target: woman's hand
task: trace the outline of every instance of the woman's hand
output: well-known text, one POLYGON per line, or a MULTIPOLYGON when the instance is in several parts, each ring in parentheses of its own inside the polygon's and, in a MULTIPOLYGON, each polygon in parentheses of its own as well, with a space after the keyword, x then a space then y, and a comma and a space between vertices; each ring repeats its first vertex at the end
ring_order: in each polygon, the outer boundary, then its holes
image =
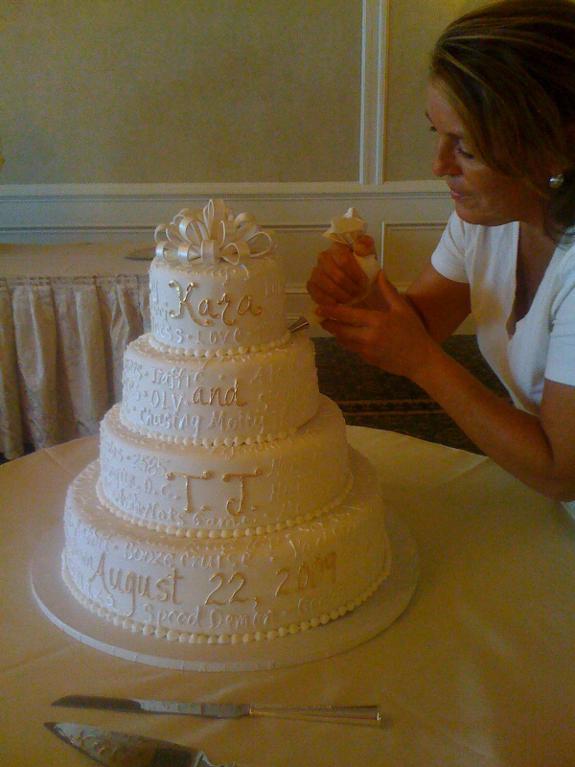
POLYGON ((353 248, 336 242, 332 243, 329 248, 319 254, 317 265, 313 270, 307 285, 308 292, 317 305, 347 304, 363 296, 369 283, 367 276, 357 262, 354 253, 361 257, 375 253, 374 240, 367 235, 361 235, 354 243, 353 248))
POLYGON ((391 373, 405 376, 417 382, 419 370, 424 368, 429 352, 437 345, 426 330, 419 316, 410 303, 393 286, 382 271, 379 275, 374 289, 379 293, 378 308, 374 310, 325 303, 317 308, 316 312, 321 321, 322 327, 334 336, 343 347, 359 355, 367 362, 391 373))

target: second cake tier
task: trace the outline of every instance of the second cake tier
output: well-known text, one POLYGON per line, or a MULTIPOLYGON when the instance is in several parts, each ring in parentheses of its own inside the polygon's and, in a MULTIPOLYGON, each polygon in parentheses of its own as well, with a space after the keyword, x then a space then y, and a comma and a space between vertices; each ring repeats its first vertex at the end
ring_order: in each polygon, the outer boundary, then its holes
POLYGON ((273 440, 287 436, 308 421, 317 411, 319 396, 313 343, 303 335, 289 337, 286 342, 264 351, 198 358, 185 358, 172 352, 160 352, 154 347, 148 334, 129 344, 124 357, 123 394, 120 419, 129 428, 158 439, 189 445, 232 445, 273 440))

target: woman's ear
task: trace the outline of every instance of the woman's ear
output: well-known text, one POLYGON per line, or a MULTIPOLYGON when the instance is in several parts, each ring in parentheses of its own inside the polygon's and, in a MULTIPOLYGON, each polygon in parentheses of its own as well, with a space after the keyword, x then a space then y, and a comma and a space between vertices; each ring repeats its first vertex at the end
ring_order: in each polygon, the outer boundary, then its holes
POLYGON ((562 185, 564 174, 575 169, 575 121, 572 121, 565 126, 565 149, 563 162, 555 161, 550 158, 548 167, 549 171, 548 177, 548 184, 552 189, 557 188, 562 185), (555 181, 559 186, 554 186, 555 181))

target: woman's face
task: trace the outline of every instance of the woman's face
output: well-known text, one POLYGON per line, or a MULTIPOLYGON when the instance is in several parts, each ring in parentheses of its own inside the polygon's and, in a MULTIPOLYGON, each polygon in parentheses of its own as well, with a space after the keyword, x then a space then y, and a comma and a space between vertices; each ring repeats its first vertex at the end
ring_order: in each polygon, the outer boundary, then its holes
POLYGON ((427 109, 426 113, 431 124, 431 130, 437 134, 437 145, 432 169, 435 176, 444 177, 450 189, 457 214, 465 221, 472 224, 495 226, 514 221, 521 221, 539 226, 543 224, 543 206, 540 196, 520 179, 512 178, 490 168, 476 155, 465 127, 441 88, 431 83, 428 88, 427 109))

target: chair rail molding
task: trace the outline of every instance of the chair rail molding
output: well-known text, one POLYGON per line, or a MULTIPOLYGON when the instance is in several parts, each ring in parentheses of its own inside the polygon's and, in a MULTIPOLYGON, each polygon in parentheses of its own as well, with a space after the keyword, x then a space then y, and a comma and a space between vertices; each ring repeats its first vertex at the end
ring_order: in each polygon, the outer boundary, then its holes
POLYGON ((349 206, 356 206, 373 231, 379 230, 380 223, 445 223, 451 210, 451 202, 444 185, 440 181, 420 181, 388 182, 378 185, 351 183, 262 184, 258 183, 229 184, 108 184, 20 185, 0 185, 0 242, 27 243, 147 239, 157 224, 171 219, 178 210, 187 207, 202 207, 209 198, 223 197, 236 211, 245 210, 253 212, 262 224, 269 227, 298 226, 327 226, 333 216, 342 214, 349 206))

